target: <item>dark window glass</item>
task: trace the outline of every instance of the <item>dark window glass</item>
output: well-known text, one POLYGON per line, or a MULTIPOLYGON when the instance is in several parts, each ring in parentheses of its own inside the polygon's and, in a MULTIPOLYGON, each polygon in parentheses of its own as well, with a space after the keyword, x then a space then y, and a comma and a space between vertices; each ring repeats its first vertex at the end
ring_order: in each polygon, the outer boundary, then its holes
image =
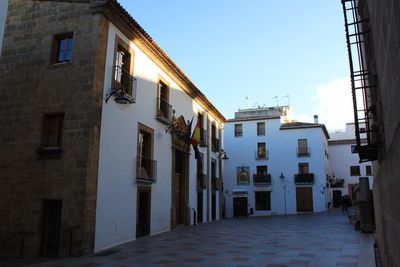
POLYGON ((235 137, 239 137, 243 135, 242 128, 242 124, 235 124, 234 133, 235 137))
POLYGON ((255 209, 258 210, 271 210, 271 206, 270 193, 269 191, 265 191, 261 192, 255 192, 255 209))
POLYGON ((257 125, 257 135, 260 136, 265 135, 265 123, 263 122, 258 122, 257 125))
POLYGON ((368 165, 364 167, 366 167, 366 175, 372 175, 372 166, 368 165))
POLYGON ((350 175, 353 176, 359 176, 360 174, 360 166, 350 166, 350 175))
POLYGON ((307 163, 300 163, 298 164, 299 174, 308 174, 309 172, 309 164, 307 163))
POLYGON ((42 134, 41 146, 44 147, 61 147, 62 139, 63 126, 64 114, 46 114, 43 119, 42 134))

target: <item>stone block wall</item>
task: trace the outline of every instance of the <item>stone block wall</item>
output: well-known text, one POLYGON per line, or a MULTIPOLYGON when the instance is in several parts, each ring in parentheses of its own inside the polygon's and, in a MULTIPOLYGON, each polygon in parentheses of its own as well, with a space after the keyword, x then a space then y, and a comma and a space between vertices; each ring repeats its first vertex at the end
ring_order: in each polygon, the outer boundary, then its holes
POLYGON ((89 1, 30 1, 10 0, 4 36, 2 55, 0 59, 0 230, 0 256, 14 257, 21 255, 21 245, 24 257, 39 256, 41 252, 42 222, 42 201, 48 199, 62 199, 62 213, 59 256, 69 255, 71 241, 73 255, 87 254, 93 252, 97 177, 103 83, 108 27, 108 22, 101 14, 92 14, 89 1), (43 113, 64 112, 62 151, 59 158, 47 159, 39 159, 37 149, 40 147, 43 113), (51 51, 55 34, 73 32, 72 58, 70 63, 53 65, 51 59, 51 51), (72 234, 67 230, 72 227, 72 234))
POLYGON ((400 208, 399 208, 400 198, 400 89, 400 2, 396 0, 383 0, 379 1, 369 0, 365 0, 368 10, 370 20, 372 45, 377 77, 378 90, 377 99, 379 128, 382 134, 382 142, 379 160, 374 163, 374 171, 375 175, 373 188, 376 223, 377 240, 384 266, 400 266, 400 208))

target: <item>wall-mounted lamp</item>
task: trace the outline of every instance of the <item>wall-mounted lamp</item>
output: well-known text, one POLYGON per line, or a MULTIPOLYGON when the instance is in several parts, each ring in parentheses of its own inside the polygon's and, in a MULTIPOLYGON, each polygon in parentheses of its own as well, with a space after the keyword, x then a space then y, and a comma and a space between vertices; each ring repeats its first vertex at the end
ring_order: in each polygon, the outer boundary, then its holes
POLYGON ((222 160, 228 160, 229 158, 226 153, 225 151, 222 151, 219 156, 222 160))
POLYGON ((286 188, 285 175, 284 177, 283 172, 281 172, 281 175, 279 177, 282 183, 283 190, 284 192, 284 209, 285 215, 287 214, 287 210, 286 197, 286 188))
POLYGON ((121 104, 131 104, 135 103, 135 99, 126 93, 122 90, 112 90, 110 94, 107 95, 105 102, 107 103, 111 96, 115 94, 116 96, 114 100, 116 103, 121 104))

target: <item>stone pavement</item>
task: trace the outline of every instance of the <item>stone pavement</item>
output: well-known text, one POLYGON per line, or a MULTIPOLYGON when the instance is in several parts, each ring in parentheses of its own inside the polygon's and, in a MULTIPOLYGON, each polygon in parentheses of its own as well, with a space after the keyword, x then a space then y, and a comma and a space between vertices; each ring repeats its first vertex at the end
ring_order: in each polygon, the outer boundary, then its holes
POLYGON ((217 266, 241 267, 250 266, 263 266, 267 267, 290 266, 355 266, 366 267, 375 266, 373 247, 373 236, 355 231, 353 225, 349 224, 347 217, 339 212, 332 212, 328 213, 264 217, 226 219, 221 221, 193 226, 181 227, 162 234, 142 238, 110 249, 93 256, 57 260, 29 266, 80 267, 130 267, 143 266, 147 267, 158 266, 217 266))

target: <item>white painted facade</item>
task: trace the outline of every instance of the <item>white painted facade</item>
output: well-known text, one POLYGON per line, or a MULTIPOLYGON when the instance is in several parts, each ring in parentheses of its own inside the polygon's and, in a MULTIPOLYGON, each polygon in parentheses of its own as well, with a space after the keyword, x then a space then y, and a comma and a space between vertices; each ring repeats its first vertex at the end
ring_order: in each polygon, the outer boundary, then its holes
POLYGON ((356 146, 355 133, 355 127, 354 123, 347 123, 345 131, 338 131, 329 133, 331 138, 328 143, 328 147, 330 167, 329 176, 334 179, 344 179, 344 184, 342 188, 331 188, 331 190, 340 190, 342 195, 349 195, 349 185, 353 185, 358 184, 360 177, 368 177, 370 187, 372 190, 373 179, 373 175, 367 173, 367 166, 370 166, 372 171, 371 162, 366 162, 360 163, 358 153, 352 153, 352 146, 356 146), (350 166, 359 166, 360 170, 360 175, 350 175, 350 166))
MULTIPOLYGON (((172 172, 171 133, 165 131, 168 126, 155 119, 158 82, 159 76, 170 85, 169 102, 173 107, 176 117, 183 115, 186 120, 191 120, 194 116, 193 127, 197 121, 196 117, 199 112, 203 113, 205 123, 204 128, 214 122, 219 130, 224 125, 185 92, 180 87, 176 82, 176 78, 170 76, 143 51, 112 24, 110 23, 108 38, 107 53, 103 95, 104 99, 102 110, 97 201, 95 236, 95 252, 118 244, 136 239, 137 199, 136 167, 138 128, 138 122, 154 130, 154 159, 157 163, 157 181, 151 185, 151 196, 150 235, 171 230, 172 181, 172 172), (137 80, 137 86, 136 103, 121 105, 113 101, 113 97, 105 104, 105 99, 110 92, 112 76, 112 70, 116 36, 123 40, 134 52, 133 75, 137 80)), ((191 148, 189 163, 189 193, 190 224, 194 223, 194 212, 197 208, 196 169, 196 160, 194 156, 193 148, 191 148)), ((219 160, 219 153, 211 151, 210 146, 198 148, 204 153, 204 172, 207 176, 209 186, 211 181, 210 169, 211 159, 219 160)), ((202 222, 211 221, 211 194, 209 187, 203 193, 203 207, 202 222)), ((216 191, 216 219, 219 220, 219 192, 216 191)), ((209 136, 207 144, 211 144, 209 136)), ((219 170, 217 163, 217 174, 219 170)))
POLYGON ((256 216, 282 214, 297 214, 296 193, 296 187, 312 187, 312 194, 313 212, 321 212, 327 210, 327 202, 326 177, 328 170, 327 147, 327 137, 321 124, 317 127, 310 127, 283 129, 281 127, 286 120, 285 116, 270 118, 266 117, 254 118, 243 118, 228 120, 225 125, 224 132, 225 151, 230 159, 224 161, 224 195, 226 199, 226 217, 234 217, 233 203, 235 195, 242 195, 247 193, 248 209, 248 214, 256 216), (298 163, 309 163, 309 173, 314 173, 314 183, 306 185, 295 185, 294 176, 299 172, 298 163), (271 185, 266 186, 254 185, 253 177, 259 165, 266 165, 271 176, 271 185), (270 191, 270 210, 255 210, 255 191, 270 191), (237 185, 237 168, 242 166, 250 167, 250 185, 237 185), (310 156, 302 157, 297 156, 298 139, 306 139, 310 148, 310 156), (268 160, 256 160, 257 142, 266 142, 268 160), (265 122, 265 136, 257 136, 257 122, 265 122), (234 130, 235 124, 242 124, 242 137, 235 137, 234 130), (284 179, 280 178, 283 173, 284 179))
POLYGON ((0 0, 0 55, 1 57, 3 39, 4 37, 4 33, 6 22, 7 13, 8 7, 8 0, 0 0))

